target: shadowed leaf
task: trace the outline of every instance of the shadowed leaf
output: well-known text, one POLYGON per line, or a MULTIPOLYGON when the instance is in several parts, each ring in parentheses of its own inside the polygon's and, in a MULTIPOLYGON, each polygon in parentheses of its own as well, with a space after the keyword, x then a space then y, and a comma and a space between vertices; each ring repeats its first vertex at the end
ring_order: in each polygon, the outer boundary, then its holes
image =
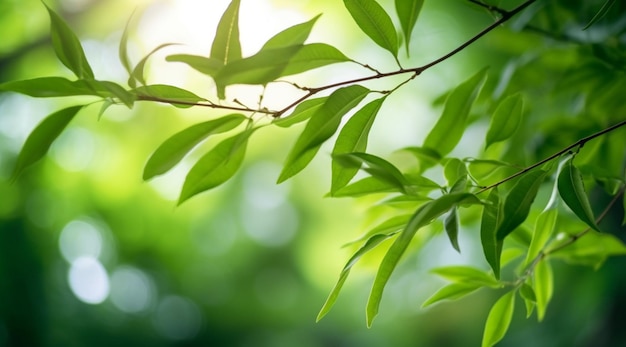
POLYGON ((599 231, 592 209, 585 190, 580 170, 572 164, 572 158, 563 167, 558 178, 558 188, 560 196, 570 209, 575 213, 577 217, 595 230, 599 231))

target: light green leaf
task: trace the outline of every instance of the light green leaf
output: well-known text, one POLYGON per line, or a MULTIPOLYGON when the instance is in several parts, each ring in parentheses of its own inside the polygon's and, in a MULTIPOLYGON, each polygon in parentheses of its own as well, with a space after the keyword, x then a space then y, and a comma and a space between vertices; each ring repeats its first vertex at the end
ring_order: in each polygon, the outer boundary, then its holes
POLYGON ((418 160, 419 164, 419 172, 422 173, 427 169, 439 163, 443 158, 436 150, 428 148, 422 147, 407 147, 400 150, 412 154, 418 160))
POLYGON ((59 60, 79 78, 84 79, 94 79, 94 74, 87 60, 80 42, 74 33, 60 16, 44 3, 49 14, 51 23, 51 38, 55 53, 59 60))
POLYGON ((491 347, 501 340, 505 335, 511 322, 514 310, 515 302, 515 291, 510 291, 502 296, 494 305, 490 311, 486 323, 482 343, 482 347, 491 347))
POLYGON ((166 60, 170 62, 180 62, 184 63, 188 65, 194 69, 204 74, 214 77, 219 71, 223 66, 223 62, 215 58, 210 58, 201 56, 185 54, 174 54, 166 57, 166 60))
POLYGON ((354 85, 339 89, 333 92, 319 109, 312 116, 290 152, 288 156, 278 180, 279 183, 293 176, 306 167, 316 154, 322 144, 336 132, 344 115, 359 104, 364 97, 370 92, 368 89, 358 85, 354 85))
POLYGON ((438 152, 440 156, 444 156, 451 152, 460 140, 465 130, 471 107, 485 82, 487 74, 487 69, 485 68, 466 81, 456 87, 447 98, 442 115, 437 122, 426 138, 423 146, 438 152))
POLYGON ((600 9, 594 16, 590 21, 582 30, 586 30, 593 25, 598 21, 603 18, 612 6, 616 1, 617 0, 607 0, 600 9))
POLYGON ((261 49, 261 51, 298 45, 302 45, 308 38, 315 23, 321 15, 317 15, 309 21, 298 24, 288 28, 275 35, 267 41, 261 49))
MULTIPOLYGON (((623 255, 626 254, 626 245, 612 234, 601 233, 591 230, 579 238, 573 243, 553 254, 556 257, 562 258, 569 263, 579 264, 593 267, 597 270, 609 256, 623 255)), ((567 242, 570 238, 566 238, 561 242, 567 242)), ((559 247, 557 243, 554 247, 559 247)))
POLYGON ((500 262, 500 267, 503 268, 515 260, 524 255, 525 255, 526 251, 527 250, 523 249, 515 247, 516 248, 511 248, 503 249, 501 253, 500 262))
POLYGON ((332 64, 353 61, 336 48, 330 45, 323 43, 310 43, 302 46, 290 59, 278 77, 288 76, 304 72, 332 64))
POLYGON ((577 167, 572 164, 572 158, 563 167, 558 178, 558 187, 559 193, 563 200, 579 219, 594 229, 600 231, 597 225, 583 184, 582 175, 577 167))
POLYGON ((502 161, 492 160, 479 159, 473 158, 467 158, 463 160, 467 163, 467 168, 470 174, 474 179, 479 180, 484 180, 489 178, 497 174, 501 174, 506 169, 510 170, 514 167, 510 164, 502 161))
POLYGON ((91 89, 100 91, 97 94, 103 97, 116 98, 123 103, 130 109, 132 108, 136 100, 136 96, 131 93, 118 84, 113 82, 107 81, 86 80, 84 81, 78 81, 80 82, 84 82, 89 85, 91 89))
POLYGON ((52 114, 46 118, 31 132, 21 150, 13 173, 12 178, 14 180, 27 168, 42 158, 46 153, 53 142, 61 133, 75 116, 84 106, 75 106, 63 109, 52 114))
POLYGON ((502 240, 523 222, 527 218, 532 204, 544 179, 547 175, 546 171, 537 169, 526 173, 520 177, 505 199, 504 203, 503 218, 496 235, 498 240, 502 240))
POLYGON ((413 30, 423 6, 424 0, 395 0, 395 6, 397 14, 401 24, 401 27, 405 37, 405 43, 407 54, 409 54, 409 49, 410 41, 413 30))
POLYGON ((491 191, 483 208, 483 212, 481 222, 481 241, 485 258, 493 270, 495 277, 499 279, 501 266, 500 259, 502 251, 503 241, 497 239, 496 234, 497 230, 502 218, 502 210, 500 202, 500 198, 497 187, 494 187, 491 191))
POLYGON ((527 253, 527 256, 525 262, 526 265, 530 264, 534 258, 538 256, 554 232, 558 215, 558 211, 555 205, 545 210, 538 216, 536 221, 531 243, 527 253))
POLYGON ((212 44, 210 57, 215 60, 221 62, 222 66, 242 58, 241 46, 239 36, 239 18, 240 0, 233 0, 229 5, 223 14, 218 24, 214 40, 212 44))
MULTIPOLYGON (((356 152, 365 152, 367 145, 369 133, 375 119, 386 97, 383 97, 370 102, 354 114, 343 127, 339 133, 332 154, 334 156, 347 153, 356 152)), ((347 185, 360 169, 357 167, 347 167, 342 165, 335 160, 332 161, 332 181, 330 194, 332 195, 340 189, 347 185)))
POLYGON ((199 159, 186 176, 178 203, 179 205, 191 197, 197 194, 214 188, 224 183, 232 177, 240 167, 244 159, 248 140, 251 135, 256 129, 250 129, 223 141, 210 151, 199 159))
POLYGON ((174 86, 158 84, 153 85, 149 85, 138 87, 133 91, 144 100, 156 101, 169 103, 176 107, 183 108, 191 107, 202 101, 206 101, 207 100, 191 92, 174 86))
POLYGON ((399 169, 385 159, 367 153, 357 152, 355 153, 350 153, 340 154, 333 157, 334 161, 347 168, 361 168, 372 176, 381 180, 389 183, 396 187, 399 191, 404 192, 408 182, 399 169), (363 163, 367 166, 362 167, 363 163))
POLYGON ((141 85, 145 85, 146 83, 144 75, 145 65, 150 57, 162 49, 176 44, 170 43, 160 45, 154 49, 143 58, 139 62, 135 67, 132 72, 130 76, 128 81, 128 85, 132 88, 136 87, 138 81, 141 85))
POLYGON ((0 85, 0 90, 15 92, 35 97, 60 97, 69 96, 88 95, 99 96, 105 98, 118 98, 130 107, 134 100, 134 96, 115 83, 106 81, 84 80, 71 81, 61 77, 44 77, 32 79, 7 82, 0 85))
POLYGON ((391 275, 415 234, 419 229, 431 223, 436 218, 440 216, 457 204, 481 204, 480 200, 474 195, 469 193, 456 193, 442 196, 435 200, 430 201, 421 206, 414 214, 407 225, 396 239, 384 257, 379 268, 368 300, 366 312, 367 316, 367 325, 371 326, 374 318, 377 314, 384 289, 391 275))
POLYGON ((225 132, 233 129, 239 125, 247 118, 243 115, 239 114, 231 114, 220 118, 193 125, 177 133, 169 138, 158 147, 149 159, 144 168, 143 179, 147 180, 164 173, 168 171, 176 165, 191 149, 211 135, 225 132))
POLYGON ((464 163, 460 159, 456 158, 452 158, 446 161, 444 168, 444 175, 448 183, 448 186, 451 187, 461 178, 466 178, 468 173, 467 169, 464 163))
POLYGON ((379 234, 384 235, 391 235, 401 231, 408 222, 412 214, 404 214, 402 215, 395 216, 388 219, 371 229, 362 236, 355 240, 348 243, 343 246, 353 245, 351 244, 357 243, 370 238, 375 235, 379 234))
POLYGON ((344 0, 344 4, 359 27, 366 34, 377 44, 390 52, 396 57, 398 53, 398 40, 395 28, 390 17, 380 5, 374 0, 344 0))
POLYGON ((444 228, 449 239, 451 244, 456 251, 460 253, 460 247, 458 241, 458 228, 459 230, 458 221, 458 212, 456 208, 453 208, 445 218, 444 221, 444 228))
POLYGON ((553 277, 552 268, 548 260, 544 259, 537 264, 534 273, 534 290, 536 297, 537 311, 538 321, 542 321, 545 315, 548 303, 550 302, 553 292, 553 277))
POLYGON ((425 301, 422 306, 424 308, 443 300, 456 300, 461 298, 475 291, 481 287, 481 285, 474 283, 464 284, 466 283, 451 283, 441 288, 425 301))
POLYGON ((376 177, 365 177, 338 190, 331 196, 336 197, 355 197, 367 195, 380 193, 401 192, 400 188, 396 185, 386 180, 376 177))
POLYGON ((309 119, 325 103, 328 97, 321 97, 319 98, 309 99, 302 102, 298 104, 292 113, 287 116, 283 117, 273 120, 272 124, 282 127, 289 127, 293 125, 304 121, 309 119))
POLYGON ((133 15, 131 15, 126 24, 120 41, 118 53, 120 61, 125 69, 129 75, 132 73, 132 69, 128 52, 128 40, 131 23, 133 15))
POLYGON ((318 315, 316 321, 321 320, 330 310, 336 301, 340 291, 348 276, 352 267, 356 264, 361 257, 384 241, 390 238, 392 235, 377 234, 368 239, 366 243, 352 256, 344 267, 340 274, 338 282, 335 285, 318 315))
POLYGON ((503 286, 492 276, 484 271, 468 266, 448 266, 432 269, 430 272, 456 283, 465 284, 475 284, 481 286, 485 286, 493 288, 499 288, 503 286))
POLYGON ((490 125, 486 137, 486 147, 488 147, 492 144, 498 142, 503 141, 511 137, 520 126, 523 114, 523 99, 519 93, 507 97, 497 107, 491 119, 490 125))

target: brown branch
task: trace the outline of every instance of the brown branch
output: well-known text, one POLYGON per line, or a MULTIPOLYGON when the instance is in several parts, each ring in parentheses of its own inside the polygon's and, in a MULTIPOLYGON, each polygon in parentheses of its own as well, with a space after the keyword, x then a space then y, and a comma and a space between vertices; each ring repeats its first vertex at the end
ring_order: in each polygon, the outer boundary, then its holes
POLYGON ((167 103, 174 105, 196 106, 207 107, 217 109, 222 109, 236 111, 258 113, 270 114, 274 114, 277 112, 264 109, 256 109, 250 108, 243 106, 236 106, 222 105, 216 104, 209 102, 204 103, 200 102, 190 102, 186 101, 163 98, 156 97, 144 95, 140 95, 137 97, 139 101, 149 101, 167 103))

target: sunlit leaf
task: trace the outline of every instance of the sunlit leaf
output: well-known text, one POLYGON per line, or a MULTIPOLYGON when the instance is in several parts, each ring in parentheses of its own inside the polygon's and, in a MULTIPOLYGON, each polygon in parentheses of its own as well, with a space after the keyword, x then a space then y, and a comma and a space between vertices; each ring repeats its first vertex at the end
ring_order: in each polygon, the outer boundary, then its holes
POLYGON ((422 306, 424 308, 443 300, 456 300, 461 298, 467 295, 472 293, 478 289, 481 288, 481 284, 471 283, 451 283, 441 288, 425 301, 422 306))
POLYGON ((377 44, 390 52, 396 57, 398 53, 398 40, 395 28, 391 19, 384 9, 374 0, 344 0, 345 6, 361 30, 366 34, 377 44))
POLYGON ((405 44, 408 56, 409 50, 410 40, 412 35, 413 29, 416 23, 420 13, 423 6, 424 0, 395 0, 395 6, 398 17, 400 21, 402 30, 404 34, 405 40, 405 44))
POLYGON ((401 192, 401 189, 395 184, 377 177, 366 177, 362 179, 345 186, 337 190, 332 196, 335 197, 356 197, 373 194, 395 192, 401 192))
POLYGON ((261 49, 261 51, 298 45, 302 45, 308 38, 315 23, 321 15, 318 15, 306 22, 297 24, 282 31, 271 38, 265 43, 261 49))
POLYGON ((558 211, 555 205, 545 210, 537 217, 531 243, 527 253, 525 264, 530 264, 534 258, 538 256, 554 232, 558 215, 558 211))
POLYGON ((515 247, 516 248, 511 248, 503 249, 501 253, 500 262, 500 267, 503 268, 512 262, 524 255, 525 255, 526 251, 527 250, 523 249, 515 247))
POLYGON ((392 217, 379 224, 371 229, 362 236, 357 239, 346 244, 344 246, 352 245, 352 244, 368 239, 373 236, 377 234, 389 235, 394 234, 402 230, 409 220, 412 214, 404 214, 392 217))
MULTIPOLYGON (((578 264, 592 267, 597 270, 609 256, 616 256, 626 254, 626 245, 620 240, 613 235, 590 230, 590 231, 581 236, 573 243, 553 254, 554 257, 562 258, 569 263, 578 264)), ((566 243, 570 238, 566 238, 561 241, 566 243)), ((557 242, 553 247, 559 247, 557 242)))
MULTIPOLYGON (((346 153, 355 152, 365 152, 367 145, 369 133, 377 114, 386 98, 384 97, 370 102, 353 115, 344 126, 339 133, 332 154, 335 156, 346 153)), ((332 165, 332 178, 330 195, 332 195, 339 189, 345 186, 355 176, 359 169, 358 167, 347 167, 333 160, 332 165)))
POLYGON ((51 38, 55 53, 59 60, 79 78, 86 79, 94 79, 94 74, 87 60, 80 42, 74 33, 60 16, 44 3, 49 14, 51 23, 51 38))
POLYGON ((207 100, 191 92, 174 86, 166 85, 157 84, 153 85, 149 85, 138 87, 133 91, 144 100, 149 100, 169 103, 180 108, 186 108, 191 107, 201 101, 205 101, 207 100))
POLYGON ((17 159, 17 162, 12 176, 14 180, 27 168, 42 158, 46 153, 53 142, 61 133, 75 116, 84 106, 75 106, 63 109, 50 115, 41 122, 30 134, 26 140, 17 159))
POLYGON ((199 56, 195 55, 183 54, 174 54, 166 57, 166 60, 170 62, 180 62, 185 63, 194 69, 204 74, 214 77, 219 71, 223 66, 223 62, 215 58, 199 56))
POLYGON ((547 175, 547 171, 536 169, 521 176, 511 190, 505 199, 503 209, 503 217, 496 235, 498 240, 502 240, 523 222, 527 218, 532 204, 538 192, 539 188, 547 175))
POLYGON ((609 10, 616 1, 617 0, 607 0, 602 6, 600 9, 594 16, 590 21, 582 30, 586 30, 587 29, 593 25, 607 14, 609 10))
POLYGON ((308 120, 326 101, 328 97, 321 97, 319 98, 309 99, 302 102, 298 104, 292 113, 287 116, 283 117, 273 120, 272 124, 282 127, 289 127, 295 124, 308 120))
POLYGON ((383 158, 367 153, 358 152, 356 153, 348 153, 336 155, 332 159, 344 167, 361 168, 372 176, 386 182, 390 183, 399 189, 397 190, 404 192, 408 182, 398 168, 383 158), (365 164, 365 168, 361 166, 365 164))
POLYGON ((444 170, 444 175, 450 187, 456 183, 461 177, 466 178, 468 172, 466 167, 464 163, 460 159, 456 158, 452 158, 445 163, 444 170))
POLYGON ((378 312, 380 303, 384 289, 391 275, 415 234, 419 229, 431 223, 436 218, 440 216, 457 204, 481 204, 480 200, 474 195, 469 193, 457 193, 446 195, 426 203, 419 208, 411 218, 407 225, 396 239, 384 257, 379 268, 368 300, 366 312, 367 316, 367 325, 371 326, 374 319, 378 312))
POLYGON ((423 172, 427 169, 439 163, 443 158, 436 150, 428 148, 422 147, 407 147, 400 150, 412 154, 418 160, 419 164, 419 172, 423 172))
POLYGON ((240 114, 232 114, 220 118, 193 125, 177 133, 169 138, 158 147, 148 160, 144 168, 143 179, 147 180, 155 176, 165 173, 177 164, 191 149, 211 135, 225 132, 233 129, 239 125, 247 118, 240 114))
POLYGON ((558 187, 559 193, 563 200, 571 210, 575 213, 578 218, 594 229, 600 231, 595 221, 595 218, 583 184, 582 175, 577 167, 572 164, 572 158, 563 167, 558 178, 558 187))
POLYGON ((393 235, 377 234, 368 239, 366 243, 352 256, 342 270, 338 281, 332 290, 317 317, 317 321, 321 320, 330 310, 336 301, 340 291, 348 276, 353 265, 356 264, 361 257, 384 241, 390 238, 393 235))
POLYGON ((496 234, 497 230, 502 218, 502 208, 500 202, 500 198, 497 187, 494 187, 491 191, 483 208, 483 212, 481 222, 481 241, 485 258, 493 270, 496 278, 499 278, 500 274, 500 258, 502 251, 503 241, 497 239, 496 234))
POLYGON ((88 84, 92 90, 99 90, 98 95, 105 97, 111 97, 116 98, 127 106, 128 108, 132 108, 134 103, 136 100, 136 96, 131 93, 118 84, 113 82, 108 81, 87 80, 83 81, 88 84), (109 94, 105 93, 108 92, 109 94))
POLYGON ((106 97, 117 97, 126 103, 130 102, 132 106, 133 96, 118 85, 112 82, 91 80, 81 80, 73 81, 60 77, 44 77, 32 79, 13 81, 0 84, 0 90, 15 92, 35 97, 57 97, 87 95, 106 97))
POLYGON ((482 347, 490 347, 494 345, 502 339, 508 329, 512 319, 515 303, 515 291, 510 291, 502 296, 494 305, 490 311, 486 323, 482 343, 482 347))
POLYGON ((534 291, 536 296, 537 312, 538 320, 542 321, 545 315, 548 303, 550 302, 553 292, 553 277, 552 268, 548 260, 545 259, 540 261, 535 268, 534 275, 534 291))
POLYGON ((333 92, 319 109, 312 116, 290 152, 288 156, 278 180, 279 184, 304 169, 313 158, 322 144, 336 132, 344 115, 359 104, 364 97, 370 92, 368 89, 358 85, 355 85, 339 89, 333 92))
POLYGON ((291 58, 278 77, 288 76, 308 71, 317 68, 337 63, 353 61, 336 48, 330 45, 323 43, 310 43, 302 46, 291 58))
POLYGON ((119 58, 122 65, 128 73, 129 75, 132 73, 132 69, 130 60, 128 52, 128 40, 130 28, 132 18, 132 14, 127 22, 121 37, 119 46, 118 53, 119 58))
POLYGON ((485 82, 487 74, 487 69, 485 68, 466 81, 456 87, 447 98, 442 115, 439 118, 437 122, 426 138, 423 146, 438 152, 440 156, 445 156, 454 149, 460 140, 465 130, 471 107, 485 82))
POLYGON ((141 85, 145 85, 146 83, 144 75, 145 65, 150 57, 156 53, 164 48, 171 46, 176 44, 169 43, 159 45, 159 46, 154 49, 143 58, 139 62, 132 71, 128 81, 128 85, 132 88, 136 87, 138 81, 141 85))
POLYGON ((223 14, 218 24, 214 40, 211 49, 210 57, 220 62, 225 65, 242 58, 241 45, 239 35, 239 18, 240 0, 232 0, 231 2, 223 14))
POLYGON ((511 137, 519 127, 522 121, 523 109, 523 100, 520 94, 514 94, 504 99, 498 106, 494 112, 490 124, 486 137, 486 147, 488 147, 492 144, 498 142, 503 141, 511 137))
POLYGON ((202 157, 198 161, 191 169, 187 175, 182 189, 178 204, 179 205, 191 197, 202 192, 212 189, 224 183, 232 177, 240 167, 244 159, 248 140, 254 129, 250 129, 223 141, 202 157))
POLYGON ((446 266, 432 269, 431 272, 448 280, 456 283, 467 284, 473 284, 495 288, 498 288, 502 286, 494 277, 484 271, 468 266, 446 266))
POLYGON ((502 161, 481 159, 471 158, 467 158, 463 160, 467 163, 467 168, 470 174, 474 179, 479 180, 484 180, 490 178, 495 175, 499 174, 502 175, 505 169, 510 170, 514 167, 510 164, 502 161))

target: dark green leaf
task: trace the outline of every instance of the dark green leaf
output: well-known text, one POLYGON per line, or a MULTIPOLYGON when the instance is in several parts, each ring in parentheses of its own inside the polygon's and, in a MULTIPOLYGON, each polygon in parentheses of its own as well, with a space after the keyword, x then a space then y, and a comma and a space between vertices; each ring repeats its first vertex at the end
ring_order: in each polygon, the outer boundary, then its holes
POLYGON ((565 165, 564 165, 558 178, 558 187, 559 193, 563 200, 567 205, 576 215, 579 219, 594 229, 600 231, 596 223, 583 183, 582 176, 578 168, 572 164, 572 159, 569 159, 565 165))
POLYGON ((322 144, 336 132, 340 124, 342 117, 353 108, 357 106, 361 101, 370 91, 362 86, 356 85, 339 89, 333 92, 319 109, 312 116, 290 152, 278 180, 279 183, 284 181, 301 171, 313 158, 322 144))
POLYGON ((341 165, 348 168, 360 168, 364 164, 367 166, 362 169, 367 172, 373 177, 389 183, 396 187, 399 191, 404 192, 408 182, 401 172, 391 163, 384 159, 368 153, 346 153, 334 156, 333 159, 341 165))
POLYGON ((380 5, 374 0, 344 0, 344 4, 359 27, 366 34, 377 44, 390 52, 396 57, 398 53, 398 40, 395 28, 390 17, 380 5))
POLYGON ((157 52, 162 49, 176 44, 169 43, 165 43, 167 44, 162 44, 155 48, 142 59, 140 61, 133 70, 130 76, 128 81, 128 85, 132 88, 136 87, 136 82, 138 82, 142 85, 145 85, 146 83, 144 75, 145 65, 150 57, 157 52))
POLYGON ((160 145, 150 157, 144 168, 143 179, 147 180, 155 176, 165 173, 177 164, 191 149, 211 135, 225 132, 233 129, 239 125, 247 118, 240 114, 232 114, 217 119, 208 121, 191 126, 175 134, 160 145))
MULTIPOLYGON (((375 119, 383 103, 386 98, 385 97, 372 101, 355 113, 344 126, 339 133, 332 154, 333 156, 353 152, 365 152, 367 145, 369 133, 375 119)), ((332 165, 332 181, 330 194, 332 195, 347 184, 355 176, 359 169, 358 167, 346 167, 333 160, 332 165)))
POLYGON ((174 86, 166 85, 157 84, 153 85, 142 86, 134 89, 135 93, 140 96, 145 100, 149 100, 169 103, 180 108, 186 108, 191 107, 202 101, 206 101, 206 99, 200 97, 189 91, 174 86))
POLYGON ((372 325, 373 320, 377 314, 384 289, 391 275, 415 234, 420 228, 431 223, 436 218, 440 216, 457 204, 464 203, 481 204, 480 200, 474 195, 469 193, 456 193, 446 195, 426 203, 419 208, 411 218, 407 225, 396 239, 384 257, 378 270, 367 304, 367 322, 368 326, 372 325))
POLYGON ((465 130, 471 107, 485 82, 487 74, 487 69, 485 68, 466 81, 462 83, 454 89, 448 97, 446 101, 442 115, 426 138, 423 146, 436 151, 442 156, 444 156, 451 152, 460 140, 465 130))
POLYGON ((524 283, 520 288, 520 293, 523 298, 530 301, 535 302, 536 302, 536 296, 534 291, 531 286, 527 285, 529 284, 524 283))
POLYGON ((547 175, 546 171, 537 169, 524 174, 518 180, 507 196, 504 202, 503 218, 496 235, 498 240, 502 240, 523 222, 527 218, 532 204, 544 179, 547 175))
POLYGON ((12 176, 14 180, 27 168, 42 158, 46 153, 53 142, 61 133, 75 116, 83 107, 82 105, 66 108, 50 115, 41 122, 29 135, 17 159, 17 162, 12 176))
POLYGON ((221 62, 222 66, 242 58, 241 46, 239 36, 239 16, 240 0, 233 0, 223 14, 218 24, 214 40, 212 44, 210 57, 217 61, 221 62))
POLYGON ((537 217, 531 243, 527 253, 527 256, 525 262, 526 265, 530 264, 540 253, 553 233, 555 229, 558 212, 556 205, 549 207, 545 210, 537 217))
POLYGON ((409 50, 410 41, 413 30, 423 6, 424 0, 395 0, 395 6, 397 14, 401 24, 401 27, 405 37, 405 44, 408 56, 409 50))
POLYGON ((444 221, 444 228, 453 248, 460 253, 460 247, 458 241, 458 231, 459 227, 458 222, 458 212, 456 208, 453 208, 445 218, 444 221))
POLYGON ((494 305, 490 311, 487 319, 482 342, 482 347, 490 347, 494 345, 502 339, 508 329, 512 319, 515 303, 515 291, 510 291, 502 296, 494 305))
POLYGON ((97 94, 104 97, 114 97, 118 99, 125 104, 128 108, 132 108, 134 103, 136 100, 136 96, 131 93, 119 85, 113 82, 107 81, 100 81, 91 80, 82 82, 88 83, 94 90, 102 90, 97 94), (104 91, 105 89, 110 95, 110 96, 104 91))
POLYGON ((229 138, 223 141, 206 154, 200 158, 198 162, 192 167, 186 177, 179 200, 179 205, 191 197, 197 194, 214 188, 224 183, 232 177, 240 167, 244 159, 248 140, 255 129, 249 129, 242 133, 229 138))
POLYGON ((422 306, 424 308, 431 305, 443 300, 456 300, 461 298, 475 291, 481 287, 481 284, 471 283, 468 284, 464 283, 451 283, 441 288, 425 301, 422 306))
POLYGON ((132 105, 134 97, 120 86, 112 82, 91 80, 83 80, 71 81, 61 77, 45 77, 33 79, 7 82, 0 85, 0 90, 16 92, 35 97, 61 97, 68 96, 89 95, 114 98, 118 98, 126 104, 132 105))
POLYGON ((593 25, 598 21, 603 18, 612 6, 616 1, 617 0, 607 0, 600 9, 594 16, 590 21, 582 30, 586 30, 587 29, 593 25))
POLYGON ((94 74, 87 60, 80 42, 77 37, 61 17, 45 4, 49 14, 51 23, 51 38, 55 53, 59 60, 79 78, 84 79, 94 79, 94 74))
POLYGON ((536 297, 537 311, 538 321, 542 321, 545 315, 546 309, 548 304, 551 299, 553 292, 553 279, 552 268, 548 260, 544 259, 537 264, 534 273, 534 290, 536 297))
POLYGON ((447 267, 434 268, 431 272, 453 282, 463 284, 475 284, 481 286, 485 286, 493 288, 498 288, 502 286, 494 277, 483 271, 469 266, 445 266, 447 267))
POLYGON ((520 94, 514 94, 504 99, 497 107, 491 119, 491 122, 486 137, 486 147, 488 147, 492 144, 498 142, 503 141, 511 137, 519 127, 522 121, 523 109, 523 100, 520 94))
POLYGON ((396 185, 386 180, 383 180, 377 177, 365 177, 338 190, 331 196, 336 197, 355 197, 380 193, 401 192, 400 188, 396 185))
POLYGON ((204 74, 214 77, 219 71, 223 66, 223 62, 215 58, 209 58, 201 56, 185 54, 176 54, 165 57, 168 62, 181 62, 187 64, 194 69, 204 74))
POLYGON ((496 235, 502 216, 502 210, 500 202, 500 198, 497 187, 494 187, 487 198, 487 203, 484 205, 481 223, 481 241, 485 257, 494 272, 495 277, 499 279, 501 266, 500 259, 502 251, 503 241, 497 239, 496 235))
POLYGON ((317 321, 321 320, 330 310, 334 304, 344 283, 348 276, 353 265, 356 264, 361 257, 384 241, 391 237, 392 235, 377 234, 368 239, 368 240, 349 260, 342 270, 338 281, 332 290, 317 317, 317 321))
POLYGON ((301 45, 307 40, 314 25, 320 15, 318 15, 306 22, 298 24, 286 29, 275 35, 267 41, 261 49, 261 51, 292 46, 301 45))
POLYGON ((273 120, 272 124, 282 127, 289 127, 293 125, 304 121, 309 119, 326 101, 328 97, 320 97, 322 98, 309 99, 299 103, 292 113, 287 116, 283 117, 273 120))

